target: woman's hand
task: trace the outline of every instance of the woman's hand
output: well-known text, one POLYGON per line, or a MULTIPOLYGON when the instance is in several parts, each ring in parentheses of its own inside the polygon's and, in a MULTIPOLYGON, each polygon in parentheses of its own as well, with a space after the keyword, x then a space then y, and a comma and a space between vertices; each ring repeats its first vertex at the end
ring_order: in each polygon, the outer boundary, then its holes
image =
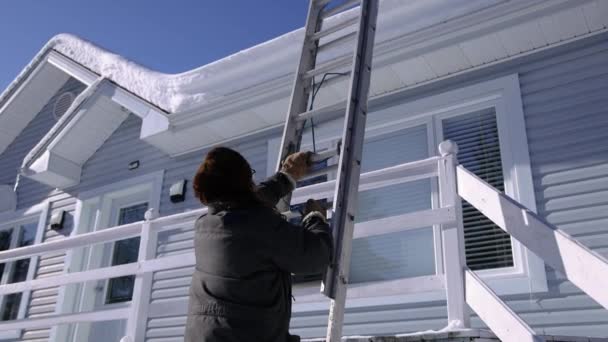
POLYGON ((306 203, 303 214, 304 214, 304 217, 308 215, 308 214, 312 212, 316 212, 320 213, 326 220, 327 215, 326 213, 326 209, 317 201, 313 199, 309 199, 306 203))
POLYGON ((288 174, 296 181, 300 179, 307 174, 310 166, 310 160, 311 152, 298 152, 288 156, 284 161, 282 165, 281 171, 288 174))

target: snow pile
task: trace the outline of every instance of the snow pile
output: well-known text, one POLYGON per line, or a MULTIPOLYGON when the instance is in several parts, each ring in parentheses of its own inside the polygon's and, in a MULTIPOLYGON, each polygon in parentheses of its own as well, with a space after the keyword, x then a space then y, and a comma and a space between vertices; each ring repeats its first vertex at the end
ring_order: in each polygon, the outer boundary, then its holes
MULTIPOLYGON (((413 333, 409 333, 392 335, 390 336, 398 338, 403 337, 416 337, 426 335, 436 335, 448 333, 461 332, 466 332, 473 331, 475 329, 463 328, 463 323, 458 320, 449 321, 447 326, 439 330, 430 330, 413 333)), ((354 336, 345 336, 341 339, 369 339, 377 336, 352 335, 354 336)), ((317 339, 306 339, 307 342, 325 341, 325 338, 319 338, 317 339)))
MULTIPOLYGON (((48 50, 52 49, 57 51, 165 110, 174 113, 189 111, 198 108, 214 99, 220 98, 238 90, 247 88, 294 72, 302 40, 303 29, 299 29, 266 42, 193 70, 177 74, 164 74, 147 68, 77 37, 69 34, 60 34, 50 40, 30 65, 22 73, 14 83, 17 83, 31 68, 33 63, 41 59, 48 50)), ((420 30, 501 2, 506 0, 381 0, 378 26, 377 43, 420 30)), ((328 26, 357 14, 355 9, 338 14, 326 20, 328 26)), ((11 93, 13 84, 0 96, 0 102, 11 93)))
POLYGON ((447 326, 439 330, 429 330, 415 333, 401 334, 396 335, 396 337, 405 337, 425 335, 432 334, 438 334, 454 332, 470 331, 473 329, 465 328, 463 324, 460 320, 453 320, 449 321, 447 326))

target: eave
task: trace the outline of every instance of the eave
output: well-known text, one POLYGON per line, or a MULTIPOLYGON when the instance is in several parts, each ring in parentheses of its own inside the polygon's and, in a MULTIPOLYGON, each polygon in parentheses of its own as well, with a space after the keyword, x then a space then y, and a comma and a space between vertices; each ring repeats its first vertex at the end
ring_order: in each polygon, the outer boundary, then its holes
POLYGON ((142 121, 141 138, 145 140, 148 135, 157 131, 166 129, 169 122, 166 115, 157 108, 142 100, 106 79, 98 76, 80 65, 51 50, 46 61, 59 68, 69 76, 74 77, 87 84, 87 88, 75 99, 70 107, 61 118, 26 156, 23 161, 21 169, 21 174, 47 185, 57 188, 67 188, 78 184, 80 180, 81 169, 83 165, 131 113, 140 117, 142 121))
MULTIPOLYGON (((285 115, 293 74, 288 71, 234 91, 224 90, 224 94, 206 101, 195 107, 172 113, 145 99, 147 94, 137 94, 116 82, 115 75, 97 72, 87 65, 57 51, 51 45, 19 79, 20 87, 12 87, 4 93, 0 121, 7 120, 5 109, 18 102, 20 94, 26 99, 34 96, 28 89, 37 85, 53 87, 44 79, 35 77, 44 71, 77 78, 89 87, 70 110, 64 121, 58 123, 27 156, 23 163, 23 174, 53 186, 63 188, 78 184, 82 165, 131 112, 143 119, 140 138, 170 155, 178 155, 281 126, 285 115), (91 130, 91 122, 104 133, 93 139, 87 139, 87 130, 91 130), (80 145, 82 152, 69 148, 73 144, 80 145), (102 112, 113 119, 104 121, 102 112)), ((479 10, 427 28, 390 39, 380 40, 375 49, 374 66, 370 95, 373 101, 401 92, 551 48, 569 42, 604 33, 608 24, 608 3, 601 0, 529 0, 525 1, 513 0, 479 10)), ((215 78, 202 86, 206 88, 232 82, 266 72, 272 75, 276 65, 293 66, 298 45, 293 36, 297 31, 249 50, 258 49, 259 58, 215 78), (281 51, 272 51, 268 46, 281 39, 289 39, 293 43, 281 45, 281 51)), ((343 105, 347 79, 339 79, 326 83, 317 99, 316 107, 327 107, 329 112, 335 112, 343 105)), ((329 52, 331 58, 338 58, 349 51, 345 45, 329 52)), ((398 21, 402 19, 385 13, 385 20, 398 21)), ((199 81, 193 80, 193 87, 202 87, 199 81)))

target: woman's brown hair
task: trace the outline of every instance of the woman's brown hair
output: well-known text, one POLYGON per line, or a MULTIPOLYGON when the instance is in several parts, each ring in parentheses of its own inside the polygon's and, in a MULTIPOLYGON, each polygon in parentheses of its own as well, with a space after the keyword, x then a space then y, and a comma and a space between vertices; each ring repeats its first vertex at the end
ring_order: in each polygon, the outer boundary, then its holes
POLYGON ((254 184, 252 179, 253 171, 246 159, 239 153, 231 149, 224 147, 216 147, 208 152, 203 162, 199 167, 193 179, 193 189, 196 197, 204 204, 219 203, 231 205, 245 204, 251 202, 258 202, 254 192, 254 184))

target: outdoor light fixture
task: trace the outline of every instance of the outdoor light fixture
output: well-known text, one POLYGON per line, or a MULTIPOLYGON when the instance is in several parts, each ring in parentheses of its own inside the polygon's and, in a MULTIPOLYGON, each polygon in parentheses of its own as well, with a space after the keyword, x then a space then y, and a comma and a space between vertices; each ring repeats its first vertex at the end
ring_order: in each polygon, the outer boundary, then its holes
POLYGON ((61 210, 52 214, 50 220, 49 225, 52 230, 60 230, 63 228, 65 219, 65 210, 61 210))
POLYGON ((128 168, 130 170, 134 170, 138 168, 139 168, 140 164, 139 160, 135 160, 137 161, 133 161, 129 163, 128 168))
POLYGON ((170 192, 170 201, 173 203, 183 202, 185 199, 186 186, 187 180, 183 180, 179 181, 171 185, 169 192, 170 192))

